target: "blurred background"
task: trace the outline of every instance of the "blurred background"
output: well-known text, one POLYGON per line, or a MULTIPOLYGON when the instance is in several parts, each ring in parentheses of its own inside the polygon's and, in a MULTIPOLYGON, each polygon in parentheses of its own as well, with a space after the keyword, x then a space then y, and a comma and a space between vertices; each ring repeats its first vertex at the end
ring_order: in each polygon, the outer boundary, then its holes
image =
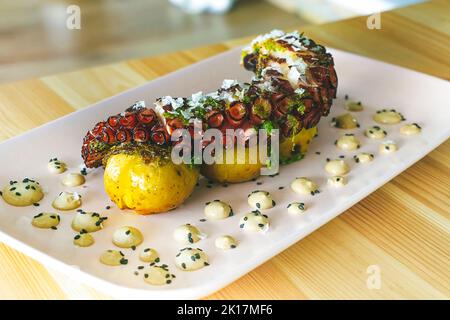
POLYGON ((5 82, 40 76, 133 58, 152 55, 189 48, 269 31, 274 28, 283 29, 299 29, 306 24, 319 24, 360 15, 365 15, 415 3, 422 0, 0 0, 0 82, 5 82), (65 25, 69 16, 66 9, 71 5, 77 5, 81 12, 81 29, 70 29, 65 25))

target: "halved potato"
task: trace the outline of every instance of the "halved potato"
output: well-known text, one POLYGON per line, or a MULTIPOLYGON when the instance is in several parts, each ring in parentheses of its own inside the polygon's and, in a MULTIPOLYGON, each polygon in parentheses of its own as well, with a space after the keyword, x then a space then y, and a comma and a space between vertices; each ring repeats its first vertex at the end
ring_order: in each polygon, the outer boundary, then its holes
POLYGON ((199 176, 197 168, 185 164, 175 165, 170 158, 170 151, 164 148, 153 146, 137 144, 126 144, 114 148, 105 161, 104 184, 107 193, 120 209, 130 208, 139 214, 150 214, 168 211, 177 207, 188 198, 194 189, 199 176))
POLYGON ((297 134, 290 138, 284 138, 280 140, 280 146, 279 150, 280 156, 280 160, 281 164, 291 163, 297 160, 300 160, 307 151, 310 143, 314 137, 317 133, 317 126, 309 129, 303 129, 297 134))
MULTIPOLYGON (((237 147, 232 150, 223 149, 224 159, 228 152, 234 152, 234 163, 229 164, 227 163, 206 165, 205 163, 201 167, 201 174, 207 178, 222 183, 236 183, 248 181, 258 177, 263 164, 259 159, 259 154, 257 159, 257 163, 250 163, 249 158, 250 151, 254 151, 247 147, 245 150, 245 155, 239 155, 237 147), (242 161, 238 163, 238 158, 242 161)), ((302 158, 307 151, 311 141, 317 133, 317 126, 309 129, 303 129, 291 138, 282 138, 280 141, 279 151, 281 164, 285 164, 293 162, 302 158)))
POLYGON ((201 174, 211 180, 223 183, 236 183, 248 181, 259 176, 261 168, 263 166, 259 159, 259 154, 256 163, 250 163, 250 151, 257 151, 257 147, 245 147, 245 154, 240 154, 237 147, 229 150, 224 148, 223 151, 223 156, 226 160, 227 153, 234 152, 234 163, 226 163, 225 159, 222 164, 214 164, 208 165, 204 163, 201 167, 201 174))

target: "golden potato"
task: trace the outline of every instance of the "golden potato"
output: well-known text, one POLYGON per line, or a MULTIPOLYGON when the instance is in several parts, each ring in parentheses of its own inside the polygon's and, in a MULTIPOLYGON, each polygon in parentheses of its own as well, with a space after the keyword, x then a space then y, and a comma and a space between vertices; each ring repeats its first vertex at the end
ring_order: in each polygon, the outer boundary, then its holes
POLYGON ((201 167, 201 174, 207 178, 222 183, 236 183, 248 181, 259 176, 262 166, 258 155, 257 163, 251 164, 249 160, 249 154, 251 149, 247 147, 245 150, 245 154, 239 154, 237 147, 232 150, 223 149, 223 154, 225 160, 227 155, 230 152, 234 152, 234 163, 225 163, 219 164, 214 164, 208 165, 204 163, 201 167))
POLYGON ((298 133, 291 138, 284 138, 280 140, 280 146, 279 150, 280 156, 280 160, 281 164, 291 163, 302 158, 302 157, 307 151, 310 143, 316 134, 317 132, 317 126, 309 129, 303 129, 298 133))
POLYGON ((139 214, 149 214, 163 212, 176 208, 193 192, 198 179, 198 168, 183 164, 177 165, 170 160, 170 151, 160 147, 145 145, 127 144, 114 148, 105 161, 104 185, 107 193, 120 209, 130 208, 139 214))
MULTIPOLYGON (((236 183, 248 181, 257 177, 260 175, 260 171, 263 165, 259 160, 254 164, 250 164, 249 157, 250 149, 246 147, 245 157, 245 161, 240 161, 241 165, 237 163, 238 155, 237 148, 234 148, 234 163, 230 164, 225 163, 208 165, 204 164, 201 167, 201 174, 207 178, 222 183, 236 183)), ((279 151, 280 155, 280 163, 283 164, 290 163, 300 159, 307 151, 311 141, 317 133, 317 126, 309 129, 303 129, 291 138, 282 138, 280 141, 279 151)), ((230 150, 224 149, 224 159, 230 150)), ((245 156, 242 154, 240 160, 245 156)))

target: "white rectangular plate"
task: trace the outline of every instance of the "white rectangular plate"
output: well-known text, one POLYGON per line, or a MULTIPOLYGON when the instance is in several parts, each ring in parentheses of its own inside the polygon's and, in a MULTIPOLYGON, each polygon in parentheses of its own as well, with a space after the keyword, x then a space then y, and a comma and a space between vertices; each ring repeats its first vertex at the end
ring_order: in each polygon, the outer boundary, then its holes
POLYGON ((120 112, 137 100, 145 100, 148 106, 160 95, 185 96, 198 91, 210 92, 219 87, 223 79, 249 80, 251 75, 238 65, 240 50, 237 48, 105 100, 0 144, 0 186, 5 186, 9 181, 32 177, 40 181, 47 193, 39 207, 15 208, 0 200, 0 240, 22 251, 48 266, 116 297, 154 299, 183 299, 203 297, 229 284, 331 220, 417 161, 448 138, 450 134, 450 90, 448 82, 399 67, 332 49, 339 78, 339 93, 329 117, 321 120, 318 137, 312 143, 310 151, 302 161, 283 167, 279 176, 259 178, 262 185, 251 182, 224 187, 216 184, 212 189, 205 188, 205 180, 200 181, 200 186, 182 207, 170 213, 147 216, 138 216, 116 209, 104 210, 111 203, 103 189, 101 169, 88 175, 86 188, 64 188, 60 182, 62 176, 50 175, 45 167, 50 158, 57 157, 68 163, 69 170, 76 171, 81 163, 80 150, 82 138, 88 129, 109 115, 120 112), (99 256, 105 249, 114 249, 110 236, 116 228, 125 225, 135 226, 143 232, 145 239, 143 246, 157 248, 162 260, 177 277, 171 285, 156 287, 144 283, 142 272, 138 277, 133 274, 140 262, 137 257, 139 250, 123 250, 129 260, 128 266, 108 267, 99 263, 99 256), (90 248, 75 247, 72 243, 75 232, 69 228, 74 212, 61 213, 61 223, 57 231, 36 229, 30 225, 32 216, 42 211, 53 211, 51 201, 62 190, 79 191, 83 196, 83 210, 95 211, 108 216, 104 229, 94 234, 96 243, 90 248), (354 131, 363 144, 360 150, 375 154, 375 160, 367 165, 353 163, 352 156, 357 152, 343 152, 332 144, 341 132, 329 126, 331 117, 344 112, 342 97, 346 94, 366 105, 365 112, 354 113, 362 127, 354 131), (408 122, 417 122, 424 128, 420 135, 413 137, 399 136, 399 125, 387 126, 388 138, 397 142, 399 149, 396 153, 383 156, 378 154, 379 141, 370 140, 363 135, 364 128, 374 124, 371 118, 375 111, 382 108, 394 108, 403 113, 408 122), (193 223, 209 236, 195 245, 207 252, 211 265, 195 272, 179 271, 174 264, 174 257, 181 246, 174 242, 171 235, 174 228, 185 223, 193 223), (246 234, 239 229, 238 222, 242 215, 250 210, 247 204, 247 194, 254 189, 268 190, 278 204, 266 212, 271 221, 271 229, 265 234, 246 234), (326 174, 323 168, 327 158, 335 158, 343 154, 351 167, 348 186, 340 189, 332 189, 326 185, 326 174), (223 221, 202 223, 204 203, 214 199, 221 199, 231 204, 236 215, 223 221), (290 183, 295 176, 307 176, 319 183, 321 193, 313 197, 300 197, 290 190, 290 183), (224 234, 234 235, 240 243, 235 250, 222 251, 214 247, 214 238, 224 234), (292 201, 304 201, 309 209, 301 216, 288 215, 286 207, 292 201))

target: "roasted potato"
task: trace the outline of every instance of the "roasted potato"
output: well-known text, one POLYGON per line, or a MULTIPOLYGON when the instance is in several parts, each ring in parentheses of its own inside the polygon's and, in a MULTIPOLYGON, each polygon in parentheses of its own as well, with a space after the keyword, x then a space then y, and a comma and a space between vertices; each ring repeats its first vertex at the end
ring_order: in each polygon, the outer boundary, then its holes
POLYGON ((193 191, 198 179, 198 169, 192 166, 184 164, 177 165, 170 160, 170 151, 154 146, 144 145, 126 144, 113 149, 105 161, 104 183, 106 192, 115 203, 122 209, 130 208, 139 214, 150 214, 168 211, 177 207, 188 198, 193 191))
POLYGON ((225 163, 225 159, 221 164, 214 164, 208 165, 204 163, 201 167, 201 174, 211 180, 223 183, 236 183, 248 181, 259 176, 262 165, 258 157, 256 163, 251 164, 249 160, 250 148, 245 148, 245 155, 240 155, 237 148, 230 150, 224 149, 223 152, 224 160, 229 152, 234 152, 234 163, 225 163))
POLYGON ((285 164, 300 160, 307 151, 310 143, 314 137, 317 133, 317 126, 309 129, 303 129, 298 133, 291 138, 285 138, 280 141, 280 146, 279 151, 281 164, 285 164))

